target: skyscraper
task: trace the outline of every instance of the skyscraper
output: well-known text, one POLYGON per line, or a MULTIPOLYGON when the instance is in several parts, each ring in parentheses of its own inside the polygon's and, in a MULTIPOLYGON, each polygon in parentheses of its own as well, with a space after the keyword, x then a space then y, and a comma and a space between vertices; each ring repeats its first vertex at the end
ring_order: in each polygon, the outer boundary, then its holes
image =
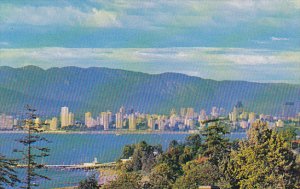
POLYGON ((149 117, 147 121, 147 123, 149 130, 155 130, 155 122, 153 118, 151 117, 149 117))
POLYGON ((93 127, 92 123, 93 121, 92 120, 92 116, 91 112, 86 112, 85 115, 85 124, 88 128, 93 127))
POLYGON ((68 107, 62 107, 61 110, 61 127, 65 127, 69 126, 69 111, 68 107))
POLYGON ((103 123, 104 129, 105 130, 109 130, 109 123, 110 119, 109 121, 110 118, 109 118, 111 114, 110 112, 101 112, 101 118, 103 123))
POLYGON ((68 125, 71 126, 75 125, 75 118, 74 113, 71 112, 69 113, 69 117, 68 121, 69 121, 68 125))
POLYGON ((136 119, 134 114, 130 114, 128 118, 129 120, 129 130, 136 130, 136 119))
POLYGON ((123 121, 123 116, 121 112, 117 112, 119 113, 116 113, 116 129, 122 129, 123 121))
POLYGON ((50 123, 50 130, 57 130, 58 120, 56 117, 53 117, 50 123))

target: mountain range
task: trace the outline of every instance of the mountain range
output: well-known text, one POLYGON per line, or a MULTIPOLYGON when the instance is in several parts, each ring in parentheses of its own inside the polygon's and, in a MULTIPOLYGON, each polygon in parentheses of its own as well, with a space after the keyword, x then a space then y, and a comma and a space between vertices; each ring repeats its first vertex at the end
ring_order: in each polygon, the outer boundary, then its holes
POLYGON ((294 102, 299 112, 299 107, 300 85, 279 83, 260 83, 241 81, 218 81, 174 73, 150 74, 114 69, 95 67, 88 68, 70 67, 44 69, 34 66, 27 66, 20 68, 15 68, 3 66, 0 69, 0 112, 18 114, 24 112, 24 105, 30 104, 39 110, 40 114, 55 115, 59 115, 60 107, 64 106, 68 106, 70 110, 76 114, 83 115, 84 112, 90 111, 95 114, 105 110, 117 111, 119 107, 123 105, 128 109, 148 113, 169 113, 172 108, 179 110, 182 107, 194 107, 196 111, 205 108, 209 114, 213 106, 226 108, 227 112, 231 110, 237 101, 241 101, 247 111, 254 111, 258 113, 273 114, 281 114, 283 105, 287 102, 294 102))

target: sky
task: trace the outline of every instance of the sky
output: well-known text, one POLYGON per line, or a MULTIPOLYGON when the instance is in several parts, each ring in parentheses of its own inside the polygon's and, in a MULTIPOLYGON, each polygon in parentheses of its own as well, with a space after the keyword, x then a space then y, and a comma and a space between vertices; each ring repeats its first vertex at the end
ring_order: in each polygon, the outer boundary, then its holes
POLYGON ((208 0, 204 1, 180 0, 150 0, 146 1, 132 0, 85 0, 60 0, 26 1, 1 0, 0 9, 0 66, 22 67, 28 65, 35 65, 43 68, 71 66, 86 67, 102 67, 115 68, 156 74, 166 72, 177 72, 209 79, 222 80, 243 80, 257 82, 263 82, 300 84, 300 0, 291 1, 275 0, 266 1, 234 0, 208 0))

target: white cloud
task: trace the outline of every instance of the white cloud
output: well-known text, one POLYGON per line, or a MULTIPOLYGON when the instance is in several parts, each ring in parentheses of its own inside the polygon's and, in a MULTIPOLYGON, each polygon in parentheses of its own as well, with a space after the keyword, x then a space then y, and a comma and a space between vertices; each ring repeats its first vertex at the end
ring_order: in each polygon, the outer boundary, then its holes
POLYGON ((104 27, 120 27, 121 25, 117 17, 117 13, 105 10, 98 9, 92 8, 85 12, 77 8, 71 6, 63 7, 56 7, 52 6, 46 7, 38 7, 26 6, 22 7, 12 6, 0 6, 0 10, 2 15, 1 22, 5 24, 22 24, 42 26, 51 25, 64 25, 71 26, 104 27))
POLYGON ((271 37, 271 40, 274 41, 288 41, 289 39, 290 38, 285 38, 275 37, 271 37))

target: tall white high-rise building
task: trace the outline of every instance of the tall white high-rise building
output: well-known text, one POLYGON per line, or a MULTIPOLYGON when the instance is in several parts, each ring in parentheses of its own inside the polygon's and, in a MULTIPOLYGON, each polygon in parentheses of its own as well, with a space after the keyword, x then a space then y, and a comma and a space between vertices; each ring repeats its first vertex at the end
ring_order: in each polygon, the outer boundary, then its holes
POLYGON ((123 121, 123 116, 121 112, 117 112, 119 113, 116 113, 116 129, 122 129, 123 121))
POLYGON ((59 120, 55 117, 54 116, 50 122, 50 130, 57 130, 58 121, 59 120))
POLYGON ((62 107, 61 110, 61 127, 65 127, 69 126, 69 111, 68 107, 62 107))
POLYGON ((136 118, 134 114, 130 114, 128 117, 129 121, 129 130, 136 130, 136 124, 137 126, 136 122, 136 118))
POLYGON ((101 112, 101 119, 103 123, 104 129, 105 130, 109 130, 109 123, 110 119, 109 121, 111 113, 109 112, 101 112))
POLYGON ((67 123, 71 126, 75 125, 75 118, 74 113, 70 112, 69 113, 69 120, 68 118, 69 123, 67 123))
POLYGON ((91 112, 86 112, 85 115, 85 124, 87 127, 91 127, 91 124, 92 116, 91 112))

